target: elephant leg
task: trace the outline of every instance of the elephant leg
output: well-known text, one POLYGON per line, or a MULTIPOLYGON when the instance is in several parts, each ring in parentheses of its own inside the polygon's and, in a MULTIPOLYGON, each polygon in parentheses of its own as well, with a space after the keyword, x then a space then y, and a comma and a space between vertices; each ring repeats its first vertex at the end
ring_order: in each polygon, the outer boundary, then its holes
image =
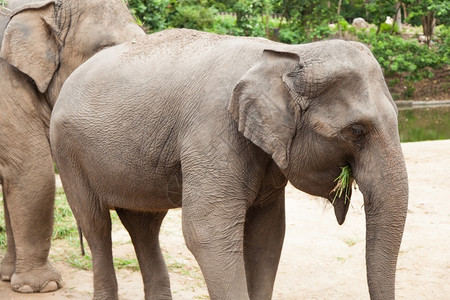
POLYGON ((52 161, 50 155, 41 155, 42 161, 35 157, 32 158, 37 165, 27 166, 26 171, 20 172, 6 178, 3 185, 6 204, 7 221, 10 225, 9 235, 14 236, 7 239, 13 244, 8 246, 8 254, 12 255, 6 259, 10 260, 14 256, 12 246, 15 251, 15 270, 11 277, 11 285, 13 290, 24 293, 54 291, 62 286, 61 276, 48 260, 53 228, 54 188, 55 187, 52 161))
MULTIPOLYGON (((111 231, 111 223, 109 211, 100 213, 102 215, 95 214, 95 219, 88 220, 85 216, 80 225, 91 250, 93 264, 94 282, 94 295, 93 299, 101 300, 118 299, 118 289, 113 262, 111 231)), ((81 218, 77 218, 78 221, 81 218)))
MULTIPOLYGON (((198 262, 204 276, 211 299, 249 299, 248 295, 243 256, 243 240, 246 205, 245 198, 238 199, 225 196, 220 196, 208 193, 206 189, 194 184, 193 188, 185 187, 183 193, 183 203, 182 226, 186 244, 198 262)), ((209 185, 215 188, 219 185, 209 185)))
POLYGON ((244 257, 248 288, 250 299, 272 299, 273 287, 278 266, 281 253, 285 230, 285 213, 284 190, 276 195, 262 201, 249 208, 246 219, 244 235, 244 257))
POLYGON ((7 250, 1 263, 0 268, 0 274, 3 281, 10 281, 15 269, 15 264, 16 258, 14 238, 11 227, 9 212, 7 206, 6 198, 4 197, 3 201, 4 205, 4 215, 6 231, 7 239, 7 250))
MULTIPOLYGON (((118 299, 118 288, 113 261, 112 248, 111 228, 112 228, 109 209, 101 205, 97 196, 84 186, 74 183, 66 191, 66 195, 76 220, 82 231, 88 243, 91 252, 92 258, 94 278, 94 294, 93 299, 100 300, 111 300, 118 299)), ((73 177, 75 181, 80 182, 83 178, 78 178, 73 177)))
POLYGON ((172 299, 170 287, 170 283, 168 271, 160 248, 159 239, 159 233, 161 224, 167 212, 141 212, 122 209, 116 209, 117 212, 122 222, 130 234, 136 252, 144 282, 145 299, 172 299))

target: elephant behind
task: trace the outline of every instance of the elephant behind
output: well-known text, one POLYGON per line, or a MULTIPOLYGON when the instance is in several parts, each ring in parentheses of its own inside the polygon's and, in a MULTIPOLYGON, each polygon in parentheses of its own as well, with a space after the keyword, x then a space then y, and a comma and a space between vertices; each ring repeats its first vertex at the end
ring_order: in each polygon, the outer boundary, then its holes
POLYGON ((281 251, 285 228, 284 190, 288 180, 298 189, 331 200, 338 223, 344 222, 350 201, 343 195, 335 197, 335 181, 344 166, 349 166, 364 196, 367 225, 366 261, 369 290, 372 299, 394 299, 395 269, 406 216, 408 193, 407 176, 397 128, 397 109, 386 87, 380 67, 366 46, 358 43, 337 40, 300 45, 285 45, 258 38, 228 37, 188 30, 170 30, 137 39, 106 50, 85 63, 68 78, 52 114, 50 129, 51 144, 70 206, 91 248, 94 270, 94 299, 116 299, 118 289, 112 261, 110 209, 115 209, 131 236, 142 272, 146 299, 171 299, 169 277, 159 246, 158 235, 161 223, 169 208, 182 207, 182 226, 186 243, 201 267, 211 299, 270 299, 281 251))
POLYGON ((48 256, 52 234, 55 181, 48 134, 50 113, 65 79, 80 65, 90 57, 104 48, 118 44, 143 33, 121 0, 108 1, 90 0, 69 1, 65 0, 41 0, 37 1, 15 0, 7 0, 8 8, 2 8, 0 16, 0 148, 0 181, 2 185, 7 239, 7 250, 0 267, 2 280, 10 280, 13 290, 26 293, 51 291, 61 287, 61 276, 48 261, 48 256))

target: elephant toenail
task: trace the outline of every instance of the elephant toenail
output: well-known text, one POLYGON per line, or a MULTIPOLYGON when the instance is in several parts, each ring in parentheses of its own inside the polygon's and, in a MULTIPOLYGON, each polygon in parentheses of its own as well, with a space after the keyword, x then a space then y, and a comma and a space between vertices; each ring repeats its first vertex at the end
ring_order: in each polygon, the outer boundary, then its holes
POLYGON ((27 285, 22 285, 24 286, 20 286, 17 290, 18 292, 23 293, 32 293, 34 292, 31 286, 27 285))
POLYGON ((58 283, 54 281, 51 281, 47 283, 40 291, 41 293, 50 292, 54 291, 58 289, 58 283))

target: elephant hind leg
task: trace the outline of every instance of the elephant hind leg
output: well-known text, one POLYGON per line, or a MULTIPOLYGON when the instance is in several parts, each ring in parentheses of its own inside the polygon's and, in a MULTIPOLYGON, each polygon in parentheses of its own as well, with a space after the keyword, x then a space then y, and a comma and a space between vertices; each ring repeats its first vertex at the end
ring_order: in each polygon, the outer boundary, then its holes
MULTIPOLYGON (((77 148, 71 143, 64 144, 59 138, 63 137, 68 142, 72 138, 70 134, 62 134, 52 138, 54 158, 58 167, 61 179, 68 202, 79 227, 88 243, 92 258, 94 278, 94 299, 104 299, 113 300, 118 299, 118 286, 114 268, 112 251, 111 222, 109 207, 103 203, 91 182, 96 182, 97 179, 90 180, 89 173, 86 166, 90 163, 84 164, 75 151, 77 148)), ((50 135, 55 135, 52 131, 50 135)))
POLYGON ((93 299, 118 299, 118 289, 113 262, 111 230, 112 227, 109 208, 102 206, 97 196, 89 188, 85 186, 82 176, 78 178, 72 177, 73 181, 71 185, 67 186, 66 193, 67 198, 76 220, 82 231, 88 243, 92 258, 94 278, 94 294, 93 299))
POLYGON ((172 299, 170 287, 170 283, 168 271, 161 251, 158 237, 162 221, 167 213, 167 211, 161 212, 141 212, 122 209, 116 209, 117 212, 123 224, 130 234, 138 259, 144 281, 145 299, 172 299))

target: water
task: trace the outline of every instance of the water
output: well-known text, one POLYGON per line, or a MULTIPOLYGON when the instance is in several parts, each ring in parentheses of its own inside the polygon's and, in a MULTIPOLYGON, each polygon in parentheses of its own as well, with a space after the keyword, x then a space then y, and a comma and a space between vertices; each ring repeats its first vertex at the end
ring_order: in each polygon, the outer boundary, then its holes
POLYGON ((403 109, 399 111, 399 129, 401 142, 412 142, 430 140, 435 140, 450 139, 450 106, 443 106, 439 107, 432 107, 408 109, 403 109))

